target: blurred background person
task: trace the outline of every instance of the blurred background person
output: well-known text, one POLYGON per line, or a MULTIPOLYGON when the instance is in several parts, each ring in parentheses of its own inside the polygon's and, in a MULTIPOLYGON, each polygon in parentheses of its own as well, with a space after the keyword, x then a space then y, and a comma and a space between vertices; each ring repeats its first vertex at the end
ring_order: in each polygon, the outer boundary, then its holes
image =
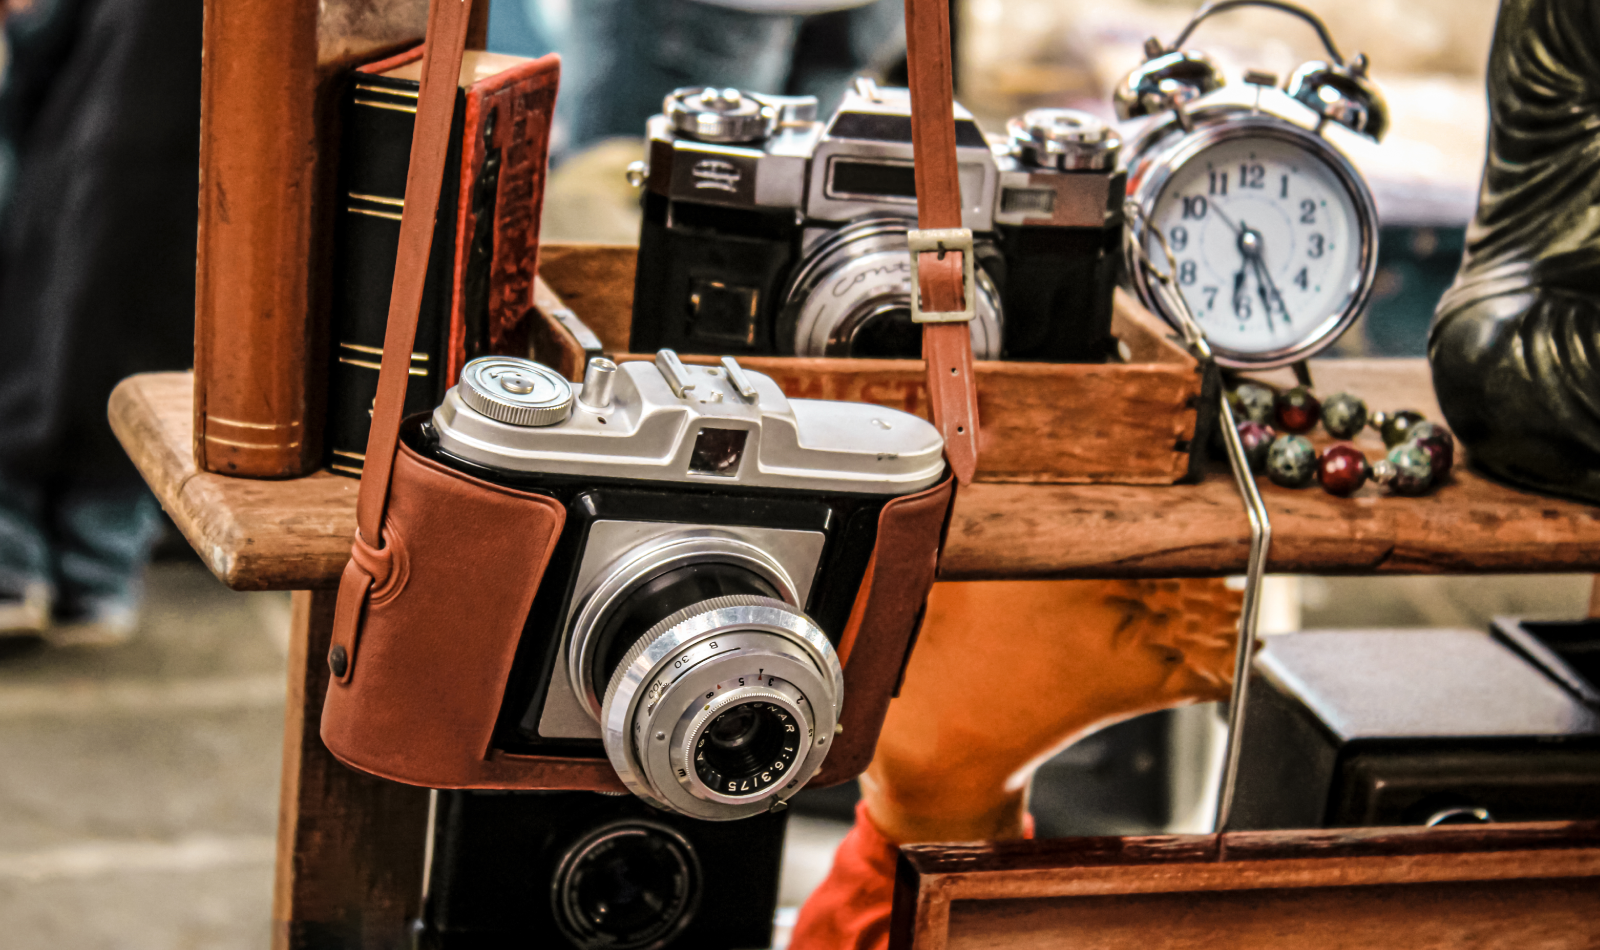
POLYGON ((491 44, 498 50, 527 56, 555 51, 563 55, 562 87, 557 109, 554 161, 611 137, 640 138, 647 117, 661 110, 663 97, 677 87, 696 85, 732 87, 751 92, 818 96, 820 116, 830 112, 855 74, 885 74, 902 67, 905 47, 902 0, 501 0, 491 6, 491 44))
POLYGON ((188 367, 192 362, 202 0, 8 0, 5 7, 3 70, 0 74, 0 635, 41 636, 57 644, 117 642, 131 634, 137 621, 142 575, 163 522, 158 507, 109 428, 105 408, 115 382, 132 373, 188 367))

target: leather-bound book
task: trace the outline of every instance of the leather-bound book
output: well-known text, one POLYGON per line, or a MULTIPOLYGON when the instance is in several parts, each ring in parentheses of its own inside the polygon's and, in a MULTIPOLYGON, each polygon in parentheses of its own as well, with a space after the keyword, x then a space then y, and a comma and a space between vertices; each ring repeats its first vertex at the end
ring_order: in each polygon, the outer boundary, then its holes
MULTIPOLYGON (((528 353, 527 319, 536 269, 540 215, 559 65, 555 56, 532 59, 469 50, 464 57, 453 134, 411 364, 406 413, 423 412, 436 405, 468 360, 490 353, 528 353)), ((346 93, 333 269, 332 345, 324 460, 331 470, 358 478, 362 469, 381 362, 420 79, 421 48, 355 70, 346 93)))

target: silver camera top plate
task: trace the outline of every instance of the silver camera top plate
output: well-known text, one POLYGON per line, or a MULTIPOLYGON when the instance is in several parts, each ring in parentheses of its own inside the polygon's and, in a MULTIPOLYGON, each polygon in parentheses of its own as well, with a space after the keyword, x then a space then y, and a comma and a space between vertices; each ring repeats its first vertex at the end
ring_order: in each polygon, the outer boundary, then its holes
POLYGON ((662 357, 672 374, 645 360, 622 363, 615 375, 613 398, 604 409, 591 408, 578 399, 566 421, 544 426, 519 426, 496 421, 468 406, 454 386, 432 416, 444 452, 498 470, 673 482, 711 487, 787 489, 893 495, 910 493, 937 482, 944 470, 942 437, 929 422, 905 412, 863 403, 803 399, 789 400, 771 378, 751 370, 731 377, 727 366, 686 365, 662 357))

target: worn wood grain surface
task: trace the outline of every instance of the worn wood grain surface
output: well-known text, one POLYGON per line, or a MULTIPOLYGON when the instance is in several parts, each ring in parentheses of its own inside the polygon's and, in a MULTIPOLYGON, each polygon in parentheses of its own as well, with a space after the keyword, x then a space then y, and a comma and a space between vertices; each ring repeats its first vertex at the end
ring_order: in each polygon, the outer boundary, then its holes
POLYGON ((1219 948, 1594 947, 1600 937, 1600 825, 1590 822, 1463 828, 1362 829, 1018 842, 996 845, 920 845, 901 849, 890 946, 902 950, 1057 947, 1069 932, 1075 947, 1219 948))
MULTIPOLYGON (((1242 572, 1247 552, 1247 521, 1230 477, 1218 471, 1199 484, 1166 486, 973 484, 959 494, 941 570, 946 579, 1075 577, 1212 576, 1242 572)), ((1390 497, 1369 486, 1353 498, 1334 498, 1314 488, 1296 491, 1261 483, 1275 528, 1270 570, 1311 573, 1487 573, 1600 571, 1600 508, 1540 496, 1497 485, 1461 467, 1451 481, 1424 498, 1390 497)), ((191 385, 188 373, 133 376, 114 392, 109 412, 114 430, 177 524, 219 578, 236 589, 303 589, 332 587, 348 555, 357 482, 324 472, 285 481, 235 479, 196 470, 190 449, 191 385)), ((1342 388, 1374 396, 1373 404, 1433 409, 1426 366, 1422 360, 1344 360, 1314 365, 1322 389, 1342 388)), ((1376 442, 1363 444, 1375 458, 1376 442)))
POLYGON ((315 950, 337 947, 353 950, 385 950, 406 945, 420 907, 429 791, 384 780, 349 769, 334 758, 320 739, 319 728, 329 675, 325 658, 330 641, 336 597, 332 590, 296 593, 290 647, 273 912, 272 950, 315 950))

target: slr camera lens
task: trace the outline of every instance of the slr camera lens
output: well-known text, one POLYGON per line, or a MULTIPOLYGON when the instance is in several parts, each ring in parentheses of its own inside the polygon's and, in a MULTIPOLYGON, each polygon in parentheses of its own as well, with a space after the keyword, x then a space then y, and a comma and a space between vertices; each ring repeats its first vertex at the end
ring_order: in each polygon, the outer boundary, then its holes
POLYGON ((701 869, 692 847, 678 832, 654 822, 630 821, 599 828, 564 854, 551 885, 556 920, 566 936, 580 947, 615 950, 649 950, 665 945, 691 922, 700 899, 701 869))
POLYGON ((655 540, 616 559, 582 600, 568 642, 569 675, 574 694, 584 699, 601 724, 604 747, 619 775, 632 791, 659 807, 703 819, 734 819, 756 814, 791 796, 817 771, 829 749, 842 704, 843 673, 830 641, 798 605, 797 587, 777 559, 755 544, 712 529, 696 529, 655 540))

